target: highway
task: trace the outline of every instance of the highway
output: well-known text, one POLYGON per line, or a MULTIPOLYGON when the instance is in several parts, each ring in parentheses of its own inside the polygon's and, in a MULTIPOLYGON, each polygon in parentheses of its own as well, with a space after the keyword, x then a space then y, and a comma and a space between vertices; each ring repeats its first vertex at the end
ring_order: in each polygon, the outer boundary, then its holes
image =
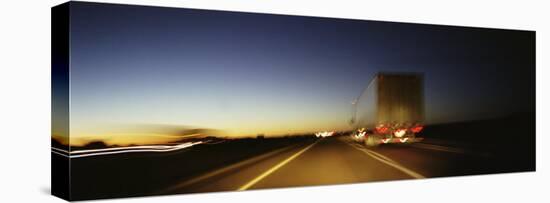
POLYGON ((310 135, 264 138, 223 139, 219 141, 190 141, 170 146, 138 146, 85 150, 72 150, 68 156, 64 150, 52 148, 52 158, 62 160, 70 159, 72 173, 70 179, 72 200, 80 200, 155 195, 181 194, 205 192, 238 191, 271 188, 312 186, 399 180, 407 180, 442 177, 502 173, 536 171, 534 137, 516 135, 535 133, 523 129, 532 129, 517 120, 510 120, 510 122, 482 122, 431 126, 424 131, 422 142, 410 144, 384 144, 377 147, 368 148, 362 143, 354 141, 351 136, 343 134, 320 138, 310 135), (525 126, 515 131, 505 128, 494 128, 512 124, 525 126))
POLYGON ((463 164, 481 162, 486 158, 482 156, 468 154, 464 151, 452 148, 427 144, 415 144, 404 146, 383 146, 375 148, 367 148, 363 145, 352 141, 348 136, 335 138, 323 138, 316 140, 307 141, 273 150, 237 163, 207 172, 203 174, 180 182, 161 191, 160 194, 243 190, 272 188, 322 185, 409 179, 420 179, 428 177, 435 177, 449 175, 461 175, 460 170, 449 168, 457 165, 452 163, 459 161, 463 164))

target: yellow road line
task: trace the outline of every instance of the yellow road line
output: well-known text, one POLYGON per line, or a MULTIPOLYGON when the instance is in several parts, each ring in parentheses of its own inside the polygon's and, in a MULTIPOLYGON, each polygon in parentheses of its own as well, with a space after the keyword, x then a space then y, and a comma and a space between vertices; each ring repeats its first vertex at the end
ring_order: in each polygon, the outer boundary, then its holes
POLYGON ((260 181, 274 172, 283 166, 291 161, 296 158, 319 142, 321 140, 317 140, 317 141, 311 144, 305 148, 294 154, 278 164, 263 173, 238 189, 236 190, 240 191, 246 190, 248 189, 260 181))
POLYGON ((424 178, 426 177, 405 167, 401 165, 389 158, 371 150, 363 148, 359 148, 353 145, 349 144, 349 145, 358 150, 381 162, 393 167, 398 170, 399 170, 404 173, 415 178, 420 179, 424 178))

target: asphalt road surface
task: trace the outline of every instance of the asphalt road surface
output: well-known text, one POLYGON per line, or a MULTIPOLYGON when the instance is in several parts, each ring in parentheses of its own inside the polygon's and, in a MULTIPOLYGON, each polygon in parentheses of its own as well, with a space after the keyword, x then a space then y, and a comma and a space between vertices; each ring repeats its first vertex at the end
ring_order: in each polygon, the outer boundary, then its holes
POLYGON ((71 199, 77 200, 188 193, 248 190, 270 188, 312 186, 410 179, 534 171, 536 170, 535 155, 534 117, 530 115, 522 117, 504 119, 428 126, 420 137, 426 138, 421 142, 412 144, 390 144, 369 148, 352 140, 351 136, 342 135, 316 139, 314 135, 273 138, 254 138, 221 140, 213 142, 205 140, 188 145, 184 144, 168 148, 156 148, 152 150, 128 153, 106 153, 96 156, 84 156, 73 151, 70 157, 58 149, 52 150, 52 164, 66 173, 60 173, 66 182, 59 182, 56 184, 69 184, 71 199), (70 174, 67 166, 70 162, 70 174))
POLYGON ((354 142, 348 137, 339 137, 337 138, 324 138, 316 140, 310 140, 273 150, 237 163, 204 173, 193 178, 184 180, 159 192, 161 194, 224 191, 244 190, 270 188, 323 185, 409 179, 420 179, 430 177, 475 174, 482 173, 489 168, 475 166, 485 165, 487 159, 485 155, 466 151, 461 149, 422 143, 403 146, 383 146, 375 148, 367 148, 359 143, 354 142), (456 167, 466 164, 474 167, 456 167))

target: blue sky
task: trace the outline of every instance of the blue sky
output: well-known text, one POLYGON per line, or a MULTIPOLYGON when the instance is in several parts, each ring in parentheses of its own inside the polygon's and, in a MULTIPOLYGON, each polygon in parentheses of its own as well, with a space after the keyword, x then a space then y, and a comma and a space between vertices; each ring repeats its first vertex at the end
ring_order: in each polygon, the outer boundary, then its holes
POLYGON ((185 9, 78 3, 71 6, 71 124, 75 135, 89 136, 111 133, 113 125, 156 124, 185 125, 224 130, 231 135, 279 134, 321 130, 345 129, 350 116, 350 102, 359 95, 374 74, 380 71, 422 72, 425 76, 426 118, 428 123, 435 123, 496 117, 514 113, 534 110, 534 32, 437 26, 292 16, 269 15, 185 9))

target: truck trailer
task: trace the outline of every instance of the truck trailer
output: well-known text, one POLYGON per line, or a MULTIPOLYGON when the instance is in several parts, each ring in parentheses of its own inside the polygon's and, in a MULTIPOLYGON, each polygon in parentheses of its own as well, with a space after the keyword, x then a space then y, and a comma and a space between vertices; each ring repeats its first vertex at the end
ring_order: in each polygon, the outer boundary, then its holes
POLYGON ((351 136, 357 141, 364 142, 367 147, 374 147, 382 144, 397 143, 411 143, 423 140, 415 136, 423 129, 424 115, 424 89, 423 74, 419 73, 377 73, 361 94, 352 103, 352 116, 350 123, 353 129, 351 136))

